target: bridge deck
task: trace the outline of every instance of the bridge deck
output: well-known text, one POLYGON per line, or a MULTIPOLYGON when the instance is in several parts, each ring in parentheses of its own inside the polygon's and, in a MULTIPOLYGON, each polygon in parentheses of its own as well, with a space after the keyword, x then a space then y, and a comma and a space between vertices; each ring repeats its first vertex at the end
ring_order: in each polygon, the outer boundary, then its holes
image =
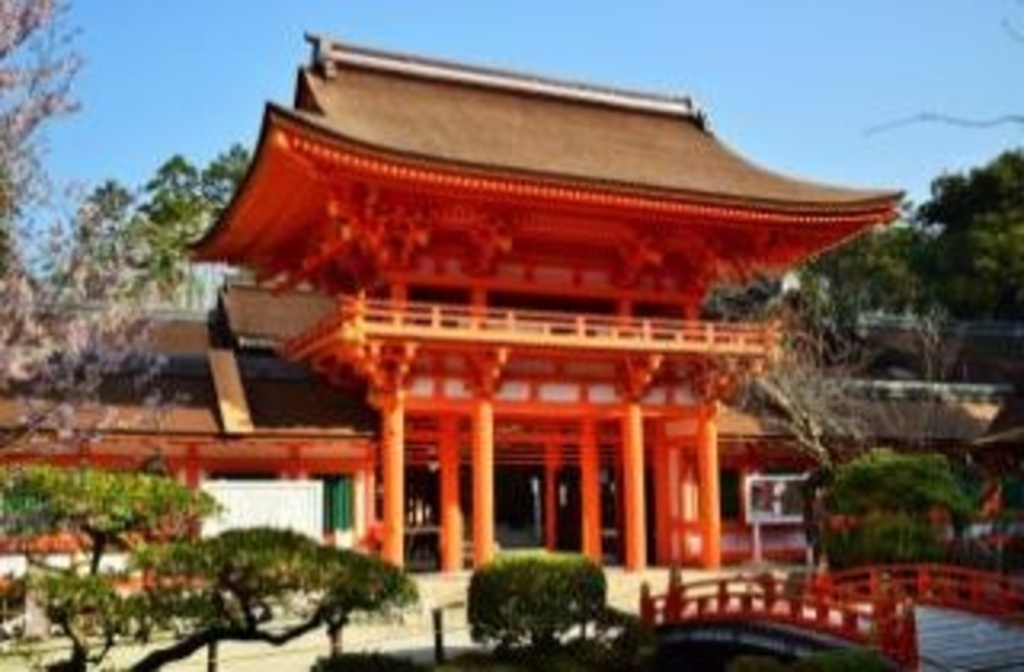
POLYGON ((955 610, 918 606, 916 612, 918 643, 922 672, 972 671, 991 670, 1024 670, 1024 627, 1008 622, 955 610))

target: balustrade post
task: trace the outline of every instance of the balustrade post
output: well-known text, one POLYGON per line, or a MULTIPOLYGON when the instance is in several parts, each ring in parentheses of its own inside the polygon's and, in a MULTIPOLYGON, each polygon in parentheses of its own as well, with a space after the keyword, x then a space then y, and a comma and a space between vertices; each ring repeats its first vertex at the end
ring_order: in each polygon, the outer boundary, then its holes
POLYGON ((655 625, 654 605, 649 584, 646 581, 641 584, 640 591, 640 619, 642 624, 650 628, 655 625))
POLYGON ((918 598, 924 597, 928 594, 931 581, 930 580, 929 565, 920 565, 916 567, 914 587, 918 598))
POLYGON ((771 574, 766 574, 763 579, 762 586, 766 612, 771 613, 774 608, 777 598, 777 587, 775 578, 771 574))
POLYGON ((685 590, 683 586, 678 584, 674 584, 670 579, 666 596, 664 609, 666 622, 676 622, 680 620, 682 612, 683 591, 685 590))

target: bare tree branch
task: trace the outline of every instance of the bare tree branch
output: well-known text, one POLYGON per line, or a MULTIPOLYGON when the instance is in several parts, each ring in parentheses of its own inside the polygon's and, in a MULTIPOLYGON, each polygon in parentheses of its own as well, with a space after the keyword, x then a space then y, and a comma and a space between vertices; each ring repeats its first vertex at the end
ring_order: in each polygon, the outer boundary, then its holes
POLYGON ((938 123, 954 126, 976 129, 987 129, 1001 126, 1014 125, 1024 126, 1024 114, 1007 114, 990 118, 971 118, 939 113, 925 112, 876 125, 865 130, 865 135, 875 135, 905 127, 919 124, 938 123))

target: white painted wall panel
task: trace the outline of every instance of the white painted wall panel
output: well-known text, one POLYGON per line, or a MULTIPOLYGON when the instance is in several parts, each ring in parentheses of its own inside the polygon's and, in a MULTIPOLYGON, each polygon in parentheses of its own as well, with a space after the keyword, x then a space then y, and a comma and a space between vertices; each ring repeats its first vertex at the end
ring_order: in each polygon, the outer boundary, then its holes
POLYGON ((294 530, 319 541, 323 535, 323 509, 324 495, 322 482, 315 480, 225 480, 209 480, 202 484, 202 489, 213 497, 224 509, 221 515, 207 519, 203 525, 203 535, 212 536, 226 530, 262 526, 294 530))

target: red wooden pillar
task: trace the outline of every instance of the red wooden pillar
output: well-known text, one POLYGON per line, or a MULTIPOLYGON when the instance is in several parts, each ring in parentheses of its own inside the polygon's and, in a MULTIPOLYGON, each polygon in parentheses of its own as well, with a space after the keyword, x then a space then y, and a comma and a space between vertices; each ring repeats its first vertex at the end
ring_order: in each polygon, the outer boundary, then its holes
POLYGON ((699 520, 698 487, 696 476, 696 468, 692 451, 686 451, 680 462, 681 477, 680 482, 680 520, 682 525, 678 527, 678 561, 683 562, 689 562, 695 558, 696 553, 692 551, 692 536, 695 523, 699 520))
POLYGON ((186 449, 186 453, 184 469, 184 484, 191 490, 198 490, 202 481, 202 471, 199 452, 200 450, 195 444, 189 444, 186 449))
POLYGON ((664 428, 664 421, 658 423, 657 440, 654 446, 655 466, 653 473, 655 501, 654 520, 656 535, 656 563, 661 564, 670 564, 671 556, 671 523, 673 516, 671 502, 678 485, 678 474, 677 464, 670 459, 670 450, 664 428))
POLYGON ((463 526, 459 484, 460 462, 460 451, 457 422, 457 417, 449 415, 441 418, 441 430, 439 456, 440 466, 441 530, 440 551, 442 572, 452 572, 461 570, 463 566, 462 548, 463 544, 463 526))
POLYGON ((602 562, 601 516, 601 503, 599 473, 599 460, 596 431, 593 418, 585 418, 582 423, 581 432, 580 461, 581 475, 582 553, 596 563, 602 562))
POLYGON ((405 488, 404 479, 404 391, 399 390, 387 395, 382 406, 382 418, 383 424, 381 454, 382 458, 384 533, 382 557, 386 561, 401 567, 404 563, 405 488))
POLYGON ((545 463, 543 503, 544 511, 544 547, 551 552, 557 549, 558 529, 557 521, 558 497, 558 472, 560 465, 560 452, 556 446, 549 444, 545 446, 545 463))
POLYGON ((721 564, 721 526, 719 476, 719 465, 717 421, 717 402, 711 402, 701 408, 698 424, 697 437, 697 445, 701 549, 700 562, 704 569, 717 569, 721 564))
POLYGON ((371 464, 364 466, 364 521, 367 527, 378 520, 379 514, 377 503, 377 482, 375 465, 371 464))
POLYGON ((633 571, 645 569, 647 563, 646 550, 646 527, 645 504, 643 419, 641 406, 638 400, 631 400, 627 403, 623 424, 622 460, 623 464, 623 489, 625 550, 625 569, 633 571))
POLYGON ((493 492, 494 484, 493 405, 490 397, 478 395, 474 403, 473 440, 474 451, 472 464, 473 476, 473 542, 474 566, 481 566, 493 559, 494 549, 494 501, 493 492))

